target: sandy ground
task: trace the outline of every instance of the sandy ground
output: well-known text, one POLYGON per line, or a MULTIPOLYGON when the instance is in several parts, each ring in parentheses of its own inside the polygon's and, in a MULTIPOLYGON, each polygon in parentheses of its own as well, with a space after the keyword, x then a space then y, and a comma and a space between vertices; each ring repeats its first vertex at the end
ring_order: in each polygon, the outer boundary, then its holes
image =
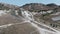
MULTIPOLYGON (((37 28, 36 28, 29 23, 27 22, 23 24, 18 24, 10 26, 6 28, 1 28, 0 26, 0 30, 0 34, 39 34, 39 32, 35 30, 37 30, 37 28)), ((24 22, 24 19, 22 17, 18 18, 14 16, 10 15, 3 15, 5 16, 0 16, 0 25, 1 26, 2 25, 11 24, 14 23, 12 24, 24 22)))

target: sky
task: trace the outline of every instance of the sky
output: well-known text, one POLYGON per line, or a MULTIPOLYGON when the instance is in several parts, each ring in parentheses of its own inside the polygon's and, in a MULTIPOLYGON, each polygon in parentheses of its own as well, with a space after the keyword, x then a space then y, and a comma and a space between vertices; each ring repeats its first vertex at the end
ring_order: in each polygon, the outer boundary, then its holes
POLYGON ((54 3, 58 5, 60 5, 60 0, 0 0, 0 3, 4 3, 16 5, 20 6, 30 3, 41 3, 45 4, 54 3))

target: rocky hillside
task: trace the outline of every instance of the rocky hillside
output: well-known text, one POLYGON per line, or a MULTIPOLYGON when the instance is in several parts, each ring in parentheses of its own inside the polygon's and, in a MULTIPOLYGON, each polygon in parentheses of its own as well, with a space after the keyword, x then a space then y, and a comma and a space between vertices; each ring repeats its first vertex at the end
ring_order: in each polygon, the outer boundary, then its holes
POLYGON ((12 9, 19 10, 20 8, 24 8, 23 9, 31 11, 36 10, 36 11, 43 10, 51 10, 56 9, 60 9, 60 6, 53 3, 49 4, 36 3, 32 3, 26 4, 20 7, 21 6, 12 5, 4 3, 0 3, 0 9, 12 9))
POLYGON ((19 6, 7 4, 5 3, 0 3, 0 9, 8 9, 6 10, 11 9, 17 9, 15 10, 19 9, 19 6))
POLYGON ((60 19, 59 19, 60 17, 59 16, 60 16, 60 6, 56 4, 52 3, 51 4, 42 4, 42 3, 29 3, 29 4, 25 4, 25 5, 21 6, 21 8, 25 9, 24 9, 35 13, 35 16, 34 16, 36 20, 39 22, 39 21, 41 21, 40 19, 42 19, 43 20, 43 22, 47 24, 48 23, 51 26, 55 28, 59 28, 60 27, 59 23, 60 24, 60 19), (51 24, 53 24, 51 25, 51 24), (36 12, 36 13, 35 12, 36 12), (42 13, 43 13, 43 14, 42 13), (41 15, 42 14, 42 15, 41 15), (52 26, 53 25, 53 26, 52 26))
POLYGON ((39 3, 29 3, 31 4, 26 4, 22 6, 20 6, 26 10, 33 11, 45 10, 51 10, 58 9, 56 10, 60 9, 60 7, 57 5, 53 3, 49 4, 45 4, 39 3))
MULTIPOLYGON (((53 21, 52 22, 50 21, 49 20, 51 20, 50 18, 51 18, 51 14, 54 14, 55 15, 56 12, 53 12, 56 11, 59 12, 60 11, 60 6, 57 5, 52 3, 52 4, 47 4, 46 6, 45 4, 41 4, 41 3, 30 3, 30 4, 26 4, 20 7, 20 6, 10 5, 10 4, 0 3, 0 34, 42 34, 41 32, 43 32, 43 33, 48 33, 47 31, 49 31, 50 34, 53 30, 50 32, 51 29, 50 30, 47 30, 47 29, 49 29, 49 28, 45 28, 45 26, 44 27, 38 23, 44 23, 45 24, 45 22, 50 26, 50 23, 53 23, 53 21), (35 23, 37 20, 38 24, 35 23), (45 28, 46 30, 42 29, 45 28), (34 22, 34 20, 36 21, 34 22), (42 13, 42 12, 44 12, 42 13), (29 20, 29 19, 31 19, 29 20), (45 19, 43 20, 43 19, 45 19), (46 21, 46 20, 48 20, 46 21), (28 18, 28 19, 27 19, 28 18), (44 20, 45 20, 45 21, 44 20), (49 23, 49 24, 48 23, 49 23), (41 30, 41 31, 40 31, 41 30)), ((60 14, 60 13, 59 14, 60 14)), ((55 22, 54 22, 55 23, 55 22)), ((56 28, 57 28, 57 27, 56 28)))
MULTIPOLYGON (((0 3, 0 34, 30 34, 34 31, 38 29, 37 28, 33 26, 32 25, 32 24, 27 21, 25 21, 25 20, 21 14, 21 10, 24 11, 26 11, 22 9, 18 6, 8 4, 2 3, 0 3), (10 25, 9 26, 9 24, 10 24, 10 25)), ((39 32, 37 31, 32 34, 39 34, 39 32)))

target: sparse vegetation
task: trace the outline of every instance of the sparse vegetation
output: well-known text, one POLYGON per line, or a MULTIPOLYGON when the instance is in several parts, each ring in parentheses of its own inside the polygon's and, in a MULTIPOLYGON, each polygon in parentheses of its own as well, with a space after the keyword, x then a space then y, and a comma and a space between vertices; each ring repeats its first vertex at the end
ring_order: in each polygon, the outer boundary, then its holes
MULTIPOLYGON (((51 23, 48 21, 47 17, 49 17, 51 14, 56 13, 58 11, 56 10, 57 8, 55 9, 50 8, 53 5, 53 6, 57 6, 55 4, 43 5, 43 4, 33 3, 30 5, 30 4, 27 4, 23 6, 21 8, 25 8, 26 9, 26 8, 29 8, 27 10, 31 12, 37 12, 38 13, 42 12, 43 13, 44 10, 46 12, 46 14, 36 14, 36 15, 34 15, 35 21, 36 21, 40 23, 41 22, 41 23, 45 23, 46 22, 46 23, 51 23), (53 10, 53 12, 49 13, 46 11, 53 10), (48 9, 49 8, 49 10, 48 9), (41 15, 43 15, 41 16, 41 15), (49 7, 48 6, 49 6, 49 7), (47 7, 48 7, 48 8, 47 7), (41 18, 40 18, 41 17, 41 18), (46 19, 46 20, 45 19, 46 19), (45 20, 45 21, 44 21, 45 20), (46 20, 47 20, 47 21, 46 20)), ((21 22, 24 22, 26 20, 22 18, 22 16, 21 16, 21 11, 20 11, 21 10, 20 7, 19 8, 11 5, 10 7, 9 5, 4 6, 4 4, 2 4, 0 5, 0 10, 5 10, 8 11, 10 9, 12 10, 9 12, 10 14, 7 14, 0 17, 1 20, 0 20, 0 25, 9 24, 12 23, 15 24, 15 23, 21 23, 21 22), (16 13, 15 12, 16 9, 18 11, 18 14, 16 18, 16 15, 15 15, 16 13)), ((17 25, 12 25, 13 26, 7 27, 7 28, 3 29, 3 34, 29 34, 30 32, 35 31, 37 28, 34 28, 30 23, 21 24, 21 25, 20 24, 18 25, 18 24, 17 25)), ((57 25, 56 24, 48 24, 52 26, 53 25, 53 27, 57 27, 57 25)), ((40 25, 38 25, 39 27, 40 25)), ((29 15, 29 14, 28 14, 29 15)), ((27 19, 28 20, 28 19, 27 19)), ((53 22, 52 22, 53 23, 53 22)), ((35 34, 36 34, 36 33, 35 34)))

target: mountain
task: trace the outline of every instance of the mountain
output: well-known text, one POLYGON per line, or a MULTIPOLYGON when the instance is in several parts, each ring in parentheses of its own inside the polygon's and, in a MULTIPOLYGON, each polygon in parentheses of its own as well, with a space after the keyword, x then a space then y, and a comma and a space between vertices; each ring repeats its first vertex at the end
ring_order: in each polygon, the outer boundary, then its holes
MULTIPOLYGON (((60 30, 59 24, 60 26, 60 22, 58 19, 59 22, 55 21, 54 22, 54 18, 60 15, 60 10, 60 6, 57 5, 52 3, 53 4, 45 4, 47 5, 40 3, 34 3, 26 4, 22 6, 11 5, 9 4, 4 3, 0 3, 0 34, 46 34, 46 33, 48 34, 52 33, 50 34, 55 34, 60 33, 60 31, 59 28, 60 30), (56 13, 59 13, 59 14, 56 15, 56 13), (59 32, 57 32, 58 30, 59 32), (57 31, 56 32, 56 30, 57 30, 57 31)), ((55 20, 56 20, 56 19, 55 18, 55 20)))
POLYGON ((17 9, 15 10, 19 9, 19 6, 7 4, 5 3, 0 3, 0 9, 8 9, 6 10, 11 9, 17 9))
POLYGON ((42 10, 53 10, 59 7, 59 6, 53 3, 49 4, 45 4, 39 3, 29 3, 31 4, 26 4, 22 6, 20 6, 26 10, 33 11, 33 10, 37 11, 42 10))
POLYGON ((59 27, 60 21, 60 19, 58 18, 60 15, 60 6, 56 4, 52 3, 48 4, 36 3, 28 3, 30 4, 26 4, 20 7, 21 8, 22 8, 31 12, 34 14, 34 17, 36 21, 40 22, 42 20, 45 24, 46 22, 46 26, 48 24, 53 27, 55 28, 59 27), (52 24, 54 25, 51 25, 52 24), (55 27, 56 26, 58 27, 55 27))
POLYGON ((32 3, 24 5, 21 7, 24 8, 26 10, 48 10, 48 6, 47 6, 43 4, 37 3, 32 3))
MULTIPOLYGON (((27 14, 27 12, 26 11, 28 10, 23 10, 25 9, 19 7, 19 6, 12 5, 3 3, 0 3, 0 34, 29 34, 38 29, 30 23, 32 22, 30 22, 26 19, 28 18, 25 18, 27 14), (26 14, 24 14, 25 11, 26 14)), ((39 32, 37 31, 32 34, 39 34, 39 32)))

